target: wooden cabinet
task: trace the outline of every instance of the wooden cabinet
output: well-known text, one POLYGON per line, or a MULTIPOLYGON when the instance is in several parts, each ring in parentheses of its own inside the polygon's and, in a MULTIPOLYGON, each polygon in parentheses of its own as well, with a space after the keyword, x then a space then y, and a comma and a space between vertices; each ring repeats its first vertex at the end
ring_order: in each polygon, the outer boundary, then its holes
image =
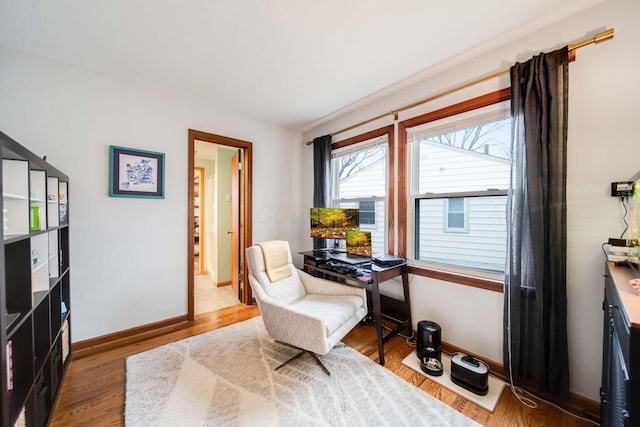
POLYGON ((622 266, 616 266, 608 261, 605 274, 604 322, 603 361, 601 397, 601 426, 640 426, 640 359, 640 297, 627 282, 638 274, 628 267, 622 266))
POLYGON ((2 238, 4 247, 0 259, 2 270, 0 277, 0 363, 0 396, 1 410, 0 425, 44 426, 48 422, 69 359, 70 345, 70 283, 68 213, 68 177, 0 131, 3 225, 2 238))

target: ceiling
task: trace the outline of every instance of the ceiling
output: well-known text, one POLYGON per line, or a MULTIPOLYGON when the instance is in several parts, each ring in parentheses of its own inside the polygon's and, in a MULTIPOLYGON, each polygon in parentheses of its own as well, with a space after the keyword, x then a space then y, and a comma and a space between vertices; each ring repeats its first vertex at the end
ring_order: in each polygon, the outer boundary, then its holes
POLYGON ((0 0, 0 45, 40 56, 124 81, 137 84, 267 122, 297 130, 305 130, 336 114, 428 73, 439 65, 469 52, 482 53, 482 49, 505 42, 584 9, 602 0, 400 0, 55 0, 0 0))

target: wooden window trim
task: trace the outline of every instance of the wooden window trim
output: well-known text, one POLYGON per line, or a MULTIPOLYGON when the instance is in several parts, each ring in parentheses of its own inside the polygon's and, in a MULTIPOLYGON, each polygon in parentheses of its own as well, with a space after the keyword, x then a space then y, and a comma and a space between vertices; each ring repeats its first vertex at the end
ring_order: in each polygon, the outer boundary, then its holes
POLYGON ((501 281, 489 278, 480 277, 460 272, 454 272, 413 265, 408 266, 408 272, 417 276, 426 277, 467 286, 473 287, 500 293, 503 293, 503 284, 501 281))
MULTIPOLYGON (((398 255, 407 258, 407 235, 409 228, 407 221, 408 195, 408 169, 407 164, 408 152, 407 129, 430 122, 512 99, 510 88, 506 88, 465 101, 405 120, 398 123, 398 238, 398 255)), ((409 269, 410 273, 420 276, 427 277, 502 293, 503 285, 500 281, 459 273, 428 268, 420 266, 411 266, 409 269)))

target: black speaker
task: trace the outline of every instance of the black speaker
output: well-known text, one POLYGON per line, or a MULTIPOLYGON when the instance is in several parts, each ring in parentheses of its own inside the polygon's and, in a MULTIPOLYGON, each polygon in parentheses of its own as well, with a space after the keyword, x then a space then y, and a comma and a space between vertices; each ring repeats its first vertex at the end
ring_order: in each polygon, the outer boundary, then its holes
POLYGON ((437 376, 442 375, 443 369, 441 361, 441 327, 436 323, 428 320, 418 321, 417 328, 417 337, 416 352, 421 364, 421 368, 426 374, 437 376))

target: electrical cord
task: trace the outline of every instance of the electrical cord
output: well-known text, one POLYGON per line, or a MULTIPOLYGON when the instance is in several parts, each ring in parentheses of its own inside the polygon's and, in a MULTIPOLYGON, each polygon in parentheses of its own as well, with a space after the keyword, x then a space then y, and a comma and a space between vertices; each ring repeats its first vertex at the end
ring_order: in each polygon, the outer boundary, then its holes
POLYGON ((537 404, 532 400, 526 397, 520 395, 517 391, 514 382, 513 378, 512 357, 512 340, 511 303, 511 288, 510 283, 507 287, 507 302, 508 306, 507 313, 507 324, 508 344, 507 353, 508 357, 509 379, 510 388, 512 392, 519 401, 524 405, 528 407, 533 409, 537 408, 537 404))
POLYGON ((608 257, 608 255, 605 249, 605 246, 607 246, 610 244, 606 242, 604 243, 602 243, 601 247, 606 260, 608 257))
MULTIPOLYGON (((415 335, 412 330, 412 332, 410 336, 405 334, 400 333, 396 334, 401 337, 405 338, 406 343, 411 347, 416 347, 416 340, 415 335)), ((382 322, 381 323, 382 328, 388 331, 392 331, 394 329, 384 324, 386 323, 382 322)))
POLYGON ((623 221, 625 225, 625 227, 620 236, 620 239, 623 239, 624 235, 627 231, 628 229, 628 223, 626 219, 626 218, 628 214, 628 209, 626 204, 625 203, 625 197, 621 195, 620 202, 624 209, 624 214, 622 218, 623 221))
MULTIPOLYGON (((508 336, 508 346, 507 350, 508 354, 509 380, 510 389, 516 398, 524 405, 532 409, 537 409, 538 405, 535 401, 523 395, 527 394, 532 397, 540 400, 558 409, 567 414, 582 420, 598 425, 597 423, 589 419, 570 412, 559 406, 551 402, 537 396, 519 387, 515 386, 513 378, 512 359, 511 317, 511 286, 507 286, 508 320, 507 330, 508 336)), ((602 246, 604 251, 604 243, 602 246)))
MULTIPOLYGON (((590 419, 576 414, 569 411, 561 407, 560 406, 538 396, 536 396, 529 392, 519 387, 515 387, 516 392, 523 394, 527 394, 547 404, 556 408, 565 413, 578 419, 586 421, 595 425, 600 425, 595 421, 590 419)), ((537 408, 537 405, 532 399, 524 398, 530 401, 536 406, 533 408, 537 408)))

